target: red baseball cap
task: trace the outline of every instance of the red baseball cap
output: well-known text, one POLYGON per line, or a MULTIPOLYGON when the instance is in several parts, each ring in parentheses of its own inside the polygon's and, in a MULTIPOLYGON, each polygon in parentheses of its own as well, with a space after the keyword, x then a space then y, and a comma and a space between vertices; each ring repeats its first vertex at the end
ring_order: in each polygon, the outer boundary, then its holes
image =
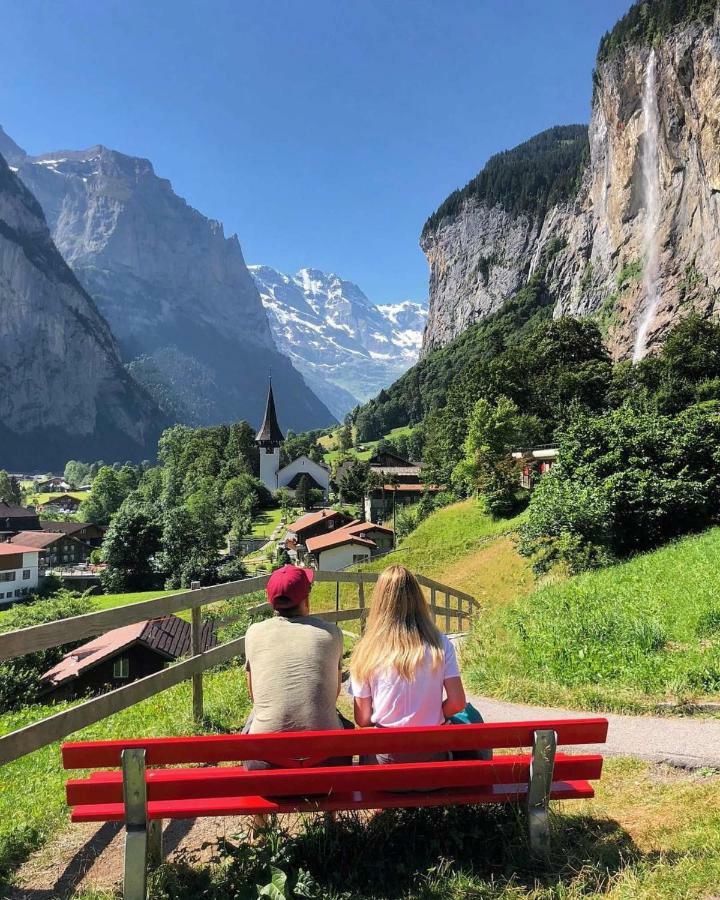
POLYGON ((303 568, 288 564, 278 569, 271 574, 266 587, 268 602, 276 609, 286 609, 299 605, 309 597, 315 570, 303 568))

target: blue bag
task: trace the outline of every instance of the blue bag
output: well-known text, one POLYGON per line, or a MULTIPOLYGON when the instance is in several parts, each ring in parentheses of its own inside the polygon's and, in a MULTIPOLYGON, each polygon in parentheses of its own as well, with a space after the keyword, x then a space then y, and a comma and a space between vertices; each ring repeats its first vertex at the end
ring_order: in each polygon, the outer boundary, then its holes
MULTIPOLYGON (((448 724, 455 724, 462 725, 483 723, 484 719, 478 710, 468 702, 463 710, 448 719, 448 724)), ((479 750, 474 750, 452 751, 452 759, 457 760, 491 760, 493 757, 493 749, 481 749, 479 750)))

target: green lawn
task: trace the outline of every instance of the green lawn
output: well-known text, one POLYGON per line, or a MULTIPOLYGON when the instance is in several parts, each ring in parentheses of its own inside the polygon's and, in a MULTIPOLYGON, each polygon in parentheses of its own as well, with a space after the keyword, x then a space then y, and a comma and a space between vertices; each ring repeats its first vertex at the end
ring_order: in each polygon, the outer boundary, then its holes
POLYGON ((476 690, 513 700, 601 709, 649 711, 664 703, 685 704, 716 698, 720 692, 720 528, 689 537, 621 564, 539 588, 529 597, 507 605, 490 607, 482 617, 465 654, 466 669, 476 690))
POLYGON ((265 537, 269 538, 273 531, 280 523, 283 513, 282 509, 278 508, 276 509, 263 510, 253 519, 252 526, 252 530, 250 536, 254 538, 265 537))
POLYGON ((176 593, 179 591, 171 590, 157 590, 141 592, 118 594, 105 594, 92 596, 91 599, 94 610, 99 611, 132 604, 158 597, 176 593))

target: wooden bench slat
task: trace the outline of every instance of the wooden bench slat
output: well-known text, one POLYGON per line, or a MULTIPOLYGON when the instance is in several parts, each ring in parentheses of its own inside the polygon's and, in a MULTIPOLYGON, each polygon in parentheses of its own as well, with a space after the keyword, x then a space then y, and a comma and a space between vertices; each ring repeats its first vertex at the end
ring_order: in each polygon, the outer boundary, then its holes
POLYGON ((548 729, 556 731, 558 745, 603 743, 607 738, 608 721, 602 717, 571 719, 412 728, 364 729, 286 734, 224 735, 65 743, 62 748, 63 764, 66 769, 79 769, 100 767, 119 767, 122 749, 146 748, 146 765, 169 765, 187 763, 211 763, 257 759, 268 760, 280 765, 309 766, 330 757, 399 752, 438 752, 473 749, 507 749, 532 746, 534 731, 548 729))
MULTIPOLYGON (((278 800, 257 796, 170 801, 151 801, 148 805, 148 816, 150 820, 273 813, 313 812, 364 809, 381 809, 493 803, 519 803, 524 801, 527 793, 527 785, 517 784, 472 789, 462 788, 428 792, 417 792, 397 794, 374 792, 358 793, 311 799, 297 798, 283 798, 278 800)), ((71 817, 72 822, 124 821, 124 807, 122 803, 110 804, 78 806, 73 809, 71 817)), ((587 781, 553 782, 550 800, 591 799, 594 795, 594 789, 587 781)))
MULTIPOLYGON (((146 777, 148 801, 158 801, 232 797, 241 794, 256 794, 268 797, 339 793, 354 791, 413 790, 427 788, 430 784, 434 788, 476 787, 503 784, 528 783, 531 757, 524 754, 503 756, 490 761, 447 761, 355 766, 351 765, 310 769, 247 771, 240 767, 149 770, 146 777)), ((91 805, 122 802, 122 778, 120 772, 105 772, 102 778, 72 779, 67 782, 66 791, 68 805, 91 805)), ((598 755, 576 755, 558 754, 555 761, 554 778, 563 781, 600 779, 602 770, 602 757, 598 755)))

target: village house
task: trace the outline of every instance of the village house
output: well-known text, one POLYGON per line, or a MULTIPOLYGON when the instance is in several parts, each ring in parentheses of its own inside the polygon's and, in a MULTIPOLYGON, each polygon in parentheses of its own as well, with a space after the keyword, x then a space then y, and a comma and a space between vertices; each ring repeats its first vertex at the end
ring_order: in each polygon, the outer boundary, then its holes
POLYGON ((40 525, 38 515, 34 509, 21 507, 0 497, 0 541, 4 541, 21 531, 40 530, 40 525))
POLYGON ((65 514, 74 514, 78 512, 82 501, 76 497, 66 493, 53 497, 44 503, 36 505, 39 511, 54 512, 65 514))
POLYGON ((35 591, 38 585, 39 575, 38 549, 20 544, 0 543, 0 606, 5 606, 35 591))
POLYGON ((372 522, 381 522, 391 519, 397 507, 419 501, 424 493, 434 494, 443 490, 440 486, 422 483, 422 463, 413 463, 391 452, 385 451, 370 458, 370 475, 374 474, 376 486, 370 488, 366 494, 364 502, 365 519, 372 522))
POLYGON ((305 545, 308 553, 318 570, 327 571, 337 571, 352 565, 366 562, 374 556, 392 549, 394 545, 394 532, 389 528, 369 522, 352 522, 337 529, 307 539, 305 545))
POLYGON ((71 485, 61 476, 54 476, 48 479, 44 478, 36 479, 34 486, 36 491, 40 493, 65 492, 71 489, 71 485))
POLYGON ((40 519, 40 527, 43 532, 59 532, 74 537, 87 544, 92 548, 99 548, 101 545, 108 527, 91 523, 81 523, 73 521, 62 521, 46 520, 40 519))
MULTIPOLYGON (((41 680, 46 694, 52 694, 53 699, 71 698, 118 687, 162 670, 166 665, 191 652, 191 624, 176 616, 170 616, 144 621, 115 629, 67 653, 62 660, 42 675, 41 680)), ((217 645, 213 622, 205 621, 201 633, 201 649, 205 651, 217 645)))
POLYGON ((309 539, 306 543, 307 550, 318 570, 325 571, 337 571, 352 565, 369 561, 376 547, 374 542, 349 533, 342 529, 338 532, 325 534, 309 539))
POLYGON ((287 531, 288 537, 295 540, 299 544, 304 544, 311 538, 334 531, 353 522, 352 517, 343 512, 330 509, 323 509, 306 514, 288 526, 287 531))
POLYGON ((512 452, 512 458, 518 461, 520 468, 520 486, 531 491, 539 477, 550 471, 557 461, 559 454, 559 448, 555 445, 542 445, 537 447, 520 448, 512 452))
POLYGON ((90 546, 72 535, 60 532, 30 531, 23 531, 11 538, 11 543, 31 547, 39 553, 39 561, 40 569, 43 574, 49 569, 75 566, 88 560, 91 550, 90 546))

